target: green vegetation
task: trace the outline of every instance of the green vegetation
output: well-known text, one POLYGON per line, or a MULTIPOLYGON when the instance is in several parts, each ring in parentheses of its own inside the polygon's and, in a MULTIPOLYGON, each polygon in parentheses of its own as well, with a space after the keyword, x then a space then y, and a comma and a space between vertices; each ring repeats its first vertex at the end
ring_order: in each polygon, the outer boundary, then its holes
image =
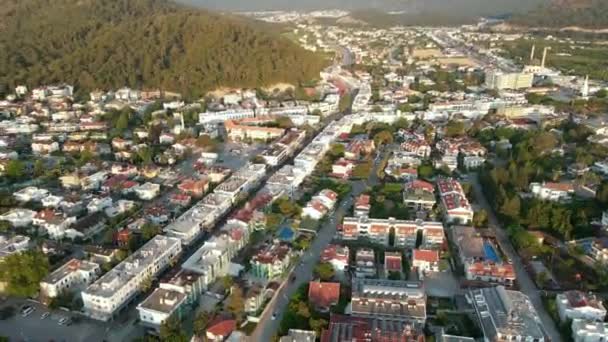
POLYGON ((279 335, 286 335, 289 329, 314 330, 319 337, 322 330, 327 328, 329 316, 318 313, 308 303, 308 284, 306 283, 301 286, 298 290, 298 292, 291 297, 286 311, 280 324, 279 331, 279 335))
POLYGON ((579 1, 570 6, 566 5, 552 4, 548 4, 534 11, 530 11, 524 14, 514 16, 511 21, 513 24, 527 26, 537 27, 560 28, 570 26, 576 26, 595 29, 604 28, 608 27, 608 3, 603 0, 586 0, 579 1))
POLYGON ((40 251, 28 251, 26 252, 13 254, 6 257, 0 265, 0 281, 6 282, 6 293, 12 296, 23 297, 34 297, 38 291, 40 282, 49 272, 49 263, 47 258, 40 251))
POLYGON ((333 266, 329 263, 325 262, 322 262, 316 266, 314 270, 314 274, 319 277, 321 281, 330 281, 334 277, 335 273, 333 266))
MULTIPOLYGON (((514 41, 508 41, 502 42, 501 47, 505 50, 504 56, 514 60, 520 64, 528 64, 530 52, 532 45, 536 45, 536 51, 541 51, 546 47, 551 48, 546 62, 547 66, 555 68, 567 74, 580 75, 588 75, 594 79, 608 80, 608 47, 603 44, 599 44, 595 42, 574 43, 570 42, 558 42, 553 40, 537 39, 519 39, 514 41)), ((535 60, 534 63, 540 64, 540 60, 535 60)), ((537 59, 543 55, 539 53, 537 59)))
POLYGON ((295 45, 287 39, 253 27, 244 19, 223 16, 181 6, 165 0, 85 0, 77 2, 66 0, 25 0, 4 2, 0 14, 0 79, 0 93, 22 82, 30 86, 63 81, 74 84, 78 90, 87 91, 97 88, 112 89, 124 86, 168 89, 192 96, 200 96, 206 91, 219 86, 254 87, 280 82, 299 83, 315 78, 325 62, 322 58, 295 45))

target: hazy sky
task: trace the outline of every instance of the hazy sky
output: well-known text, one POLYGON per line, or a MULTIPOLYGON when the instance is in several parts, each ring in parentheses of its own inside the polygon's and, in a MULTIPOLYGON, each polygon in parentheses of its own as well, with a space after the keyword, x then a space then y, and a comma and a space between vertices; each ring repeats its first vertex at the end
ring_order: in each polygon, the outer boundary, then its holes
POLYGON ((374 8, 386 10, 406 10, 414 12, 422 10, 433 11, 437 10, 447 13, 482 13, 501 14, 531 9, 549 0, 176 0, 184 3, 220 10, 244 11, 257 10, 281 10, 296 9, 303 10, 339 8, 346 9, 359 9, 374 8))

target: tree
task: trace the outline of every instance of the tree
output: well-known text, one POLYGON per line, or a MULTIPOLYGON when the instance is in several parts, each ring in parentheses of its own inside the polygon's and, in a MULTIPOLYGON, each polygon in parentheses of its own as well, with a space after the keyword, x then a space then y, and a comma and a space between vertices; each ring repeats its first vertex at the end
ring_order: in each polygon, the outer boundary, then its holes
POLYGON ((388 277, 386 277, 390 280, 401 280, 401 272, 389 271, 388 277))
POLYGON ((227 300, 227 307, 228 311, 234 315, 238 321, 240 321, 244 312, 244 303, 245 303, 242 289, 238 286, 233 286, 232 291, 227 300))
POLYGON ((34 166, 33 173, 35 177, 40 177, 44 175, 46 171, 46 168, 43 161, 41 159, 37 159, 34 164, 34 166))
POLYGON ((193 328, 194 332, 197 336, 201 336, 205 334, 207 325, 209 324, 211 318, 208 312, 204 311, 200 311, 194 320, 193 324, 193 328))
POLYGON ((12 160, 7 163, 7 164, 5 168, 5 172, 6 176, 14 180, 16 180, 21 179, 24 175, 25 170, 25 166, 24 163, 19 160, 12 160))
POLYGON ((147 146, 141 148, 137 151, 137 155, 141 161, 144 165, 148 165, 152 163, 152 160, 153 156, 151 148, 147 146))
POLYGON ((383 144, 391 144, 393 141, 393 136, 391 132, 387 130, 383 130, 375 134, 373 139, 376 146, 379 146, 383 144))
POLYGON ((366 161, 358 164, 353 168, 352 175, 354 178, 361 179, 366 179, 370 177, 372 170, 373 166, 371 161, 366 161))
POLYGON ((317 336, 321 336, 322 331, 327 328, 328 324, 327 320, 320 318, 318 319, 310 318, 309 323, 311 330, 315 331, 315 332, 317 336))
POLYGON ((20 253, 12 254, 4 258, 0 265, 0 281, 5 282, 6 286, 5 290, 7 294, 19 297, 33 297, 38 291, 40 282, 49 272, 49 263, 47 257, 39 251, 33 250, 20 253))
POLYGON ((232 277, 228 275, 221 277, 221 279, 222 287, 227 291, 231 289, 234 284, 234 281, 232 277))
POLYGON ((161 325, 160 332, 160 337, 162 341, 179 342, 186 342, 189 340, 187 336, 183 330, 179 321, 177 317, 173 316, 168 319, 161 325))
POLYGON ((451 122, 450 120, 446 126, 446 136, 451 137, 460 136, 464 134, 465 132, 465 128, 464 123, 465 122, 452 120, 451 122))
POLYGON ((352 99, 352 95, 349 93, 345 93, 340 97, 339 106, 339 111, 341 112, 345 112, 351 107, 352 99))
POLYGON ((115 127, 117 130, 122 131, 123 131, 127 129, 129 125, 129 115, 128 113, 123 111, 124 112, 121 112, 116 122, 115 127))
POLYGON ((324 262, 322 262, 315 267, 315 274, 323 281, 327 281, 331 280, 334 276, 335 275, 335 271, 333 267, 330 263, 324 262))
POLYGON ((290 118, 286 116, 278 116, 275 121, 278 126, 278 127, 282 128, 287 129, 294 127, 294 124, 290 118))
POLYGON ((481 209, 481 210, 475 212, 473 218, 473 226, 476 227, 483 227, 487 225, 488 219, 488 215, 485 209, 481 209))
POLYGON ((425 179, 429 179, 433 176, 434 172, 433 166, 429 164, 421 164, 418 168, 418 176, 421 178, 425 179))
POLYGON ((160 226, 150 223, 145 223, 141 228, 142 239, 143 239, 145 243, 157 235, 162 233, 162 230, 160 226))
POLYGON ((0 232, 4 233, 8 231, 12 228, 12 224, 8 221, 4 220, 0 220, 0 232))
POLYGON ((139 287, 139 290, 144 293, 151 289, 152 285, 152 279, 149 275, 148 277, 144 278, 141 283, 139 287))

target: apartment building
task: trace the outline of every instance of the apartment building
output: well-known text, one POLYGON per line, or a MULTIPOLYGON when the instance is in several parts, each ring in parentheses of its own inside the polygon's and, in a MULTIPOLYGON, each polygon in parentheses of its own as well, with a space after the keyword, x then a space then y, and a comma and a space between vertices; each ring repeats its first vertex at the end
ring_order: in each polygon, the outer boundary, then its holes
POLYGON ((178 257, 182 250, 181 240, 175 238, 157 235, 138 250, 92 284, 82 293, 83 305, 83 310, 86 315, 94 319, 105 321, 109 320, 124 307, 128 304, 131 299, 138 293, 143 282, 155 276, 165 269, 170 263, 178 257))
POLYGON ((273 244, 265 247, 256 254, 251 260, 251 273, 253 276, 263 280, 271 280, 279 276, 288 269, 291 258, 291 251, 289 246, 277 244, 273 244))
POLYGON ((526 295, 518 291, 510 291, 501 286, 471 290, 469 295, 483 331, 486 341, 528 341, 545 342, 545 330, 537 313, 534 307, 526 295))
POLYGON ((486 88, 498 90, 512 89, 513 90, 526 89, 532 87, 534 75, 530 73, 517 72, 513 73, 505 73, 495 70, 491 70, 493 71, 486 72, 486 77, 485 84, 486 88))
POLYGON ((437 181, 437 185, 444 215, 445 222, 454 223, 466 224, 472 221, 473 215, 474 214, 472 208, 460 183, 452 178, 442 178, 437 181))
POLYGON ((382 319, 392 321, 412 322, 423 324, 426 320, 426 294, 422 282, 414 281, 402 281, 354 278, 352 282, 352 316, 357 317, 382 319))
POLYGON ((101 271, 99 264, 84 260, 72 259, 48 275, 40 282, 41 296, 49 299, 57 297, 65 292, 71 292, 83 289, 97 279, 101 271))
POLYGON ((564 322, 570 319, 581 319, 591 321, 603 322, 606 315, 606 310, 600 298, 591 293, 587 294, 576 290, 563 292, 556 296, 556 303, 561 322, 564 322))
POLYGON ((443 232, 443 225, 439 222, 435 222, 418 220, 414 221, 402 220, 397 220, 393 218, 385 219, 371 219, 367 217, 345 217, 342 226, 342 238, 346 240, 355 240, 361 238, 369 238, 372 242, 389 246, 389 237, 391 230, 395 233, 394 246, 413 248, 416 244, 418 232, 422 232, 423 240, 425 244, 434 245, 442 244, 444 239, 443 232))

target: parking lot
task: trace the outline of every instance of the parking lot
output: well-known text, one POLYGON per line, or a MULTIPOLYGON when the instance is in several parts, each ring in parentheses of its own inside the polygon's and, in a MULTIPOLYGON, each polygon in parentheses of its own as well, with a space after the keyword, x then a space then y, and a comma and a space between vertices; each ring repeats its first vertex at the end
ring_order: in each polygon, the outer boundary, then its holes
POLYGON ((58 341, 88 341, 94 342, 109 341, 119 341, 130 340, 138 335, 140 331, 140 327, 131 322, 121 325, 114 324, 110 330, 110 324, 95 321, 61 310, 54 310, 45 318, 40 318, 44 313, 49 311, 47 308, 37 303, 21 301, 20 302, 13 301, 0 304, 1 307, 12 306, 16 308, 15 315, 5 320, 0 320, 0 336, 4 336, 9 337, 10 341, 14 341, 47 342, 51 340, 58 341), (21 308, 25 305, 31 305, 35 310, 26 317, 21 316, 21 308), (60 318, 71 318, 73 322, 68 326, 59 324, 60 318))

